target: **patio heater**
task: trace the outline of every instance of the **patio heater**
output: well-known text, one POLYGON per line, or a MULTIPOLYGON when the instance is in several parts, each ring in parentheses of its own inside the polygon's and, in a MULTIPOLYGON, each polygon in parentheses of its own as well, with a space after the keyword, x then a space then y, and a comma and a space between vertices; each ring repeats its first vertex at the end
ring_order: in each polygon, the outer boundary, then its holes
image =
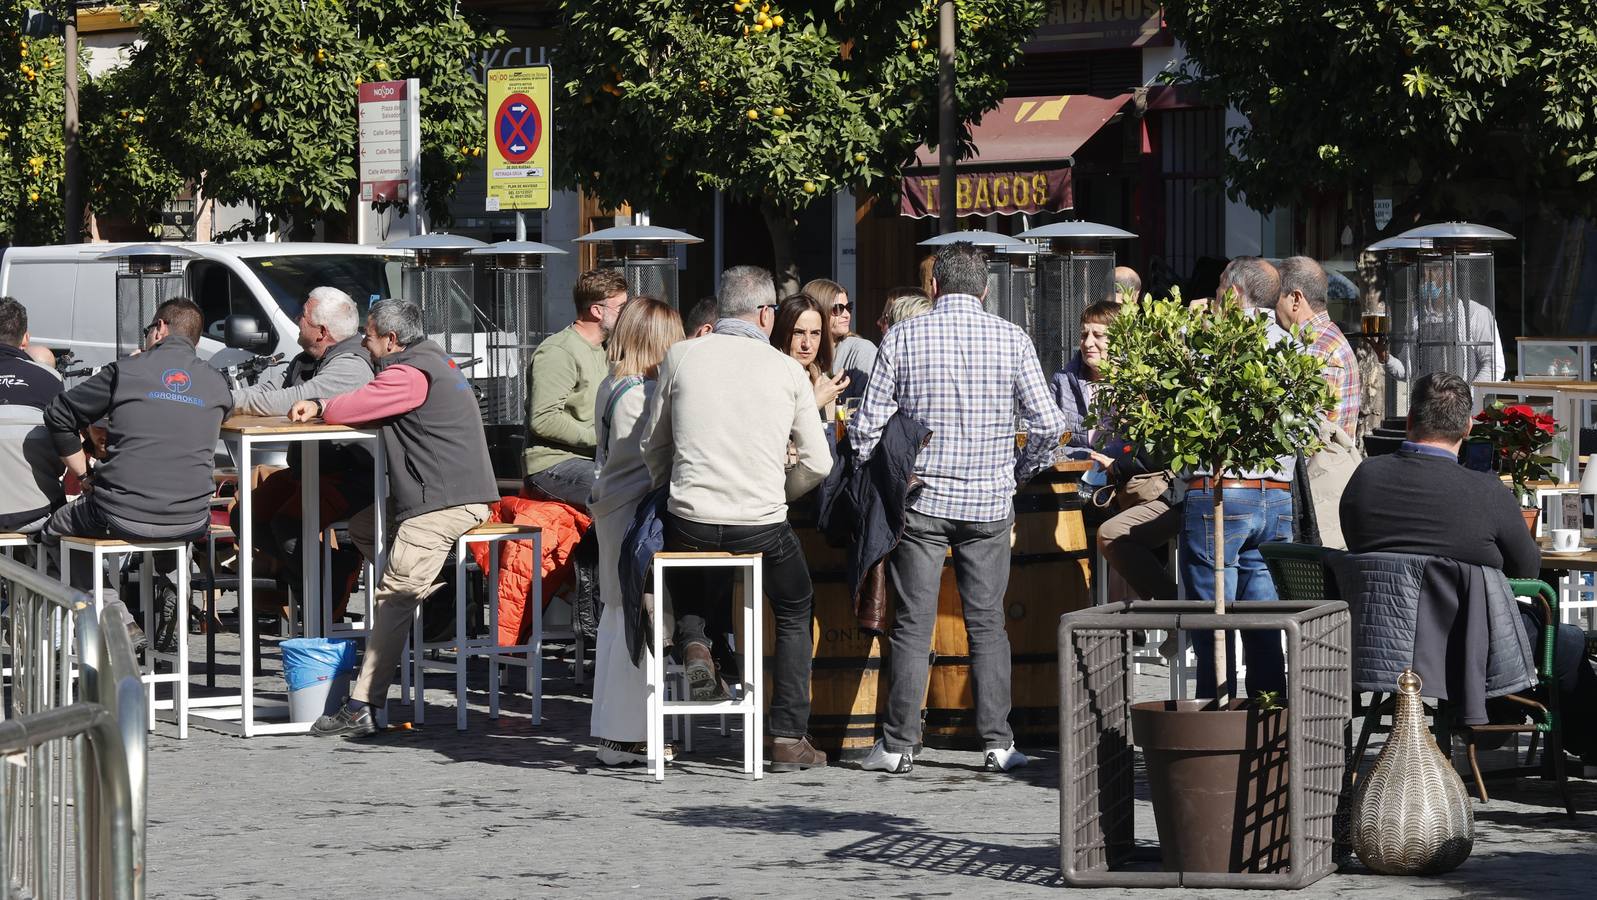
POLYGON ((1397 246, 1373 246, 1387 251, 1387 309, 1392 337, 1391 353, 1399 360, 1396 376, 1411 383, 1428 373, 1448 371, 1471 383, 1498 380, 1504 356, 1495 313, 1494 258, 1489 244, 1514 237, 1492 227, 1454 222, 1419 227, 1396 236, 1397 246))
POLYGON ((1030 319, 1028 307, 1029 290, 1015 291, 1015 267, 1026 270, 1026 258, 1011 255, 1015 251, 1025 252, 1028 248, 1025 242, 1010 236, 982 230, 967 230, 943 234, 920 242, 918 246, 934 248, 958 242, 970 243, 982 249, 988 260, 988 285, 984 305, 987 312, 1002 317, 1026 330, 1030 319))
POLYGON ((526 405, 529 388, 528 371, 534 350, 548 334, 545 312, 546 278, 545 256, 567 252, 551 245, 530 241, 505 241, 467 251, 470 257, 487 259, 492 292, 485 306, 478 306, 486 332, 486 377, 478 381, 484 392, 484 419, 495 474, 505 477, 518 477, 525 434, 526 405))
POLYGON ((1108 242, 1136 238, 1135 234, 1115 227, 1076 220, 1042 226, 1022 233, 1017 237, 1029 241, 1046 242, 1046 249, 1037 258, 1034 326, 1031 332, 1045 374, 1057 371, 1070 359, 1078 343, 1081 317, 1086 307, 1113 296, 1116 257, 1108 242))
MULTIPOLYGON (((443 233, 432 233, 403 238, 380 245, 384 249, 415 252, 415 261, 405 263, 401 270, 401 283, 405 298, 420 305, 425 331, 465 370, 469 361, 483 359, 487 349, 480 346, 478 322, 482 317, 475 303, 475 269, 467 252, 487 245, 473 238, 443 233)), ((478 378, 484 370, 479 368, 474 370, 478 378)))
POLYGON ((184 263, 198 255, 181 246, 160 244, 140 244, 109 250, 99 255, 98 259, 118 261, 115 279, 115 314, 116 354, 119 359, 141 349, 145 329, 153 317, 157 307, 166 300, 184 295, 184 263))
POLYGON ((630 225, 607 228, 576 238, 577 243, 598 245, 598 268, 616 270, 623 274, 628 285, 629 296, 649 295, 658 298, 675 308, 680 308, 677 263, 673 245, 699 243, 702 239, 682 231, 651 225, 630 225))

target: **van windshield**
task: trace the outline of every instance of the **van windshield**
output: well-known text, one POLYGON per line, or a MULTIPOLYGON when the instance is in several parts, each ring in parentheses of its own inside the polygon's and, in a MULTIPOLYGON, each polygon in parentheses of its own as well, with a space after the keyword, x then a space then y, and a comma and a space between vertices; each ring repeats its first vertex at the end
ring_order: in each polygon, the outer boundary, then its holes
POLYGON ((291 321, 297 320, 305 299, 313 288, 329 286, 342 290, 355 301, 363 320, 369 305, 377 300, 400 296, 399 277, 401 262, 400 258, 360 254, 253 256, 242 261, 258 278, 291 321))

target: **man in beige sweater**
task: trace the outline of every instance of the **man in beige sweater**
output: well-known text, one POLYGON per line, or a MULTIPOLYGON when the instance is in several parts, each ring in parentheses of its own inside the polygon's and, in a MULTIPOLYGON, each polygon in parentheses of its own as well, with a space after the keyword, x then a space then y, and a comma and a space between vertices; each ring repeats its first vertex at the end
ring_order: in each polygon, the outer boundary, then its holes
MULTIPOLYGON (((768 729, 774 740, 769 757, 772 771, 792 771, 826 764, 827 758, 808 738, 813 592, 806 560, 787 519, 787 503, 816 487, 831 469, 832 460, 808 376, 797 362, 768 342, 778 301, 769 271, 741 265, 723 273, 718 319, 711 334, 673 346, 662 363, 641 446, 654 485, 669 484, 664 546, 671 551, 716 551, 763 554, 763 583, 775 620, 776 642, 768 729), (787 468, 789 443, 796 449, 797 465, 787 468)), ((711 655, 709 622, 724 621, 730 593, 723 577, 680 569, 668 585, 676 616, 676 638, 693 700, 716 699, 722 692, 711 655)))
POLYGON ((612 270, 593 270, 580 275, 574 290, 577 317, 571 326, 546 338, 533 354, 529 368, 525 450, 522 456, 528 494, 536 498, 556 500, 585 510, 595 476, 595 397, 599 383, 609 374, 603 343, 628 299, 628 286, 622 274, 612 270))

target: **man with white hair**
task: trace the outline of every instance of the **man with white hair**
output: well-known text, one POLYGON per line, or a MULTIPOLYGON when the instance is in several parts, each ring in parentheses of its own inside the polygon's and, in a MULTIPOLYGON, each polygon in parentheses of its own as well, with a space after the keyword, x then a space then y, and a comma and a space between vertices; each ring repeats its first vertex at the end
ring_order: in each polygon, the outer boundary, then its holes
MULTIPOLYGON (((311 290, 297 319, 302 353, 292 362, 281 386, 258 385, 233 391, 234 414, 285 417, 298 400, 323 400, 359 389, 373 379, 372 355, 362 346, 360 310, 348 294, 336 287, 322 286, 311 290)), ((252 494, 252 520, 262 553, 285 569, 292 590, 300 583, 298 546, 302 530, 301 481, 298 471, 299 455, 297 444, 290 452, 289 468, 257 467, 251 477, 257 478, 252 494)), ((372 461, 368 451, 357 443, 333 443, 320 448, 320 525, 343 520, 372 502, 372 461)), ((333 554, 331 575, 335 618, 341 616, 360 558, 353 549, 343 548, 333 554)), ((235 531, 239 526, 237 507, 232 512, 235 531)))

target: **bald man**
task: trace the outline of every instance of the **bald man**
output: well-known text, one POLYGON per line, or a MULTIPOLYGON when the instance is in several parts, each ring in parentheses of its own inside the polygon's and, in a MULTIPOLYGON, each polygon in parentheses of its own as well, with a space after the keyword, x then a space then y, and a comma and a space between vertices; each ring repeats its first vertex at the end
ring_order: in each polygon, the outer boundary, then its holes
POLYGON ((1117 302, 1125 303, 1129 297, 1130 302, 1137 302, 1141 296, 1141 287, 1142 283, 1139 275, 1131 267, 1117 266, 1114 270, 1115 291, 1113 299, 1117 302))

